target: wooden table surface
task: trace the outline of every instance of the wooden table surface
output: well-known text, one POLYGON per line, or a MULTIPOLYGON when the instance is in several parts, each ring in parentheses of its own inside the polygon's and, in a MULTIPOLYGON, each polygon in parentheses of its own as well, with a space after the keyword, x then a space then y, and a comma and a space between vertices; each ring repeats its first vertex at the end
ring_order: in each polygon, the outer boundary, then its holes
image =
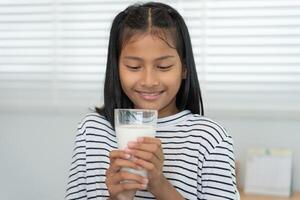
POLYGON ((240 192, 240 194, 241 200, 300 200, 300 192, 297 192, 293 193, 293 194, 290 198, 278 197, 268 196, 247 194, 247 195, 242 192, 240 192))

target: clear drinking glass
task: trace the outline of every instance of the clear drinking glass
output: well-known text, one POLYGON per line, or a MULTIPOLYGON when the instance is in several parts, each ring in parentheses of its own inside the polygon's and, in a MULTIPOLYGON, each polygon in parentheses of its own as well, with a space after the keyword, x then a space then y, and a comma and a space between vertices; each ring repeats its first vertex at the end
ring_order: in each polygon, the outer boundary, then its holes
MULTIPOLYGON (((117 140, 118 148, 122 150, 126 148, 129 141, 136 141, 138 137, 155 137, 156 128, 157 120, 157 110, 131 109, 115 109, 115 129, 117 140)), ((122 170, 137 174, 146 177, 147 175, 146 170, 137 170, 129 168, 123 168, 122 170)))

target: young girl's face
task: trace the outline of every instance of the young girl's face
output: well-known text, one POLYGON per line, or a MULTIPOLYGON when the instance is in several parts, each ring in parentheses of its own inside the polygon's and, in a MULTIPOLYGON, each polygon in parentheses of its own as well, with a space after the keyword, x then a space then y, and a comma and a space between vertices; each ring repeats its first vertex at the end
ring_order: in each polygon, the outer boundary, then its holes
MULTIPOLYGON (((133 103, 135 108, 140 109, 153 109, 158 110, 159 117, 169 116, 178 112, 176 105, 176 95, 180 87, 182 79, 185 77, 185 68, 183 67, 176 49, 170 47, 166 42, 159 38, 149 34, 144 35, 138 35, 134 36, 126 43, 121 52, 119 63, 119 74, 122 88, 124 92, 133 103)), ((173 46, 175 45, 171 40, 167 42, 173 46)))

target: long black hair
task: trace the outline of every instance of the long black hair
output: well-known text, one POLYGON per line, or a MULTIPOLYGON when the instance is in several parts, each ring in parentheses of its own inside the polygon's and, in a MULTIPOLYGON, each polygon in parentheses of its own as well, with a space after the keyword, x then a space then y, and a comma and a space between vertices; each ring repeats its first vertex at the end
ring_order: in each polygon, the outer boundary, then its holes
POLYGON ((108 52, 104 88, 104 103, 103 107, 99 108, 96 107, 96 112, 106 117, 109 122, 114 126, 114 109, 119 108, 133 108, 134 106, 132 102, 122 90, 119 75, 119 61, 121 50, 124 45, 133 35, 143 33, 149 32, 149 27, 153 30, 160 30, 158 31, 150 31, 151 34, 158 34, 158 36, 166 42, 166 34, 171 35, 182 64, 186 69, 186 78, 181 80, 182 82, 176 97, 176 105, 179 110, 189 110, 195 114, 204 114, 202 98, 196 70, 190 37, 187 27, 182 17, 175 9, 168 5, 156 2, 149 2, 142 4, 135 4, 128 7, 114 18, 111 28, 108 48, 108 52), (164 36, 160 37, 159 33, 163 33, 164 36))

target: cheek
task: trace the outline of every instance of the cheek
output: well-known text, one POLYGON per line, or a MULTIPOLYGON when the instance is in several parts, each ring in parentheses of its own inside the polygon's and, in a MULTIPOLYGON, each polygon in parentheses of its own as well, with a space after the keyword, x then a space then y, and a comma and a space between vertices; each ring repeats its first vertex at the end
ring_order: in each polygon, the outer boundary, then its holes
POLYGON ((170 86, 168 87, 175 88, 176 88, 180 86, 182 81, 182 75, 181 75, 178 73, 173 73, 171 74, 170 74, 166 76, 164 76, 162 80, 164 80, 164 83, 168 85, 170 86))
POLYGON ((168 91, 171 98, 172 96, 172 98, 177 95, 178 92, 182 82, 182 79, 178 77, 177 77, 173 79, 170 79, 169 82, 168 87, 169 85, 168 91))
POLYGON ((120 70, 120 79, 121 85, 124 91, 128 90, 135 84, 136 80, 135 81, 136 77, 129 73, 128 73, 125 71, 120 70))

